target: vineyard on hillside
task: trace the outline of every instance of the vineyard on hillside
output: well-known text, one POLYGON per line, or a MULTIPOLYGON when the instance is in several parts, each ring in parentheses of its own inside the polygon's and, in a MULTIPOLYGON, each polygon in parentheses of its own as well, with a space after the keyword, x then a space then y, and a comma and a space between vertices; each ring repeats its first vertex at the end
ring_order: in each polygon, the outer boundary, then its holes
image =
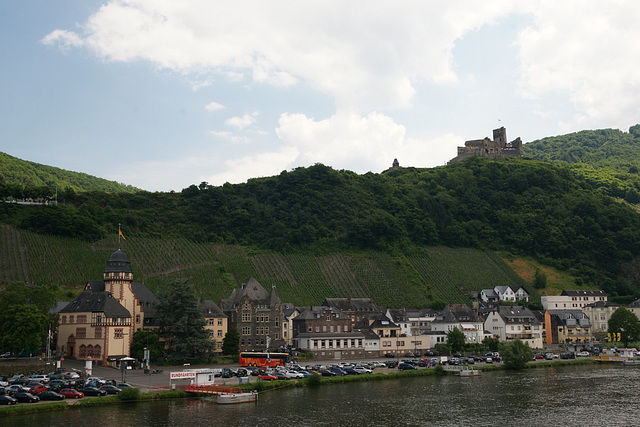
POLYGON ((195 289, 199 297, 219 302, 250 277, 254 277, 269 291, 274 285, 282 301, 298 305, 319 305, 327 297, 371 297, 376 304, 392 307, 425 307, 435 300, 450 303, 470 303, 469 294, 496 285, 527 285, 496 255, 470 249, 426 248, 426 256, 405 258, 392 256, 381 252, 370 252, 359 254, 334 254, 322 256, 268 253, 251 254, 244 247, 211 243, 197 243, 181 238, 156 238, 128 236, 126 240, 118 240, 117 236, 90 244, 81 241, 26 232, 10 226, 1 226, 0 231, 0 281, 21 281, 64 288, 61 298, 72 296, 69 289, 79 291, 88 280, 100 280, 111 253, 120 248, 126 253, 132 268, 135 281, 144 283, 156 293, 162 292, 171 283, 177 280, 187 280, 195 289))

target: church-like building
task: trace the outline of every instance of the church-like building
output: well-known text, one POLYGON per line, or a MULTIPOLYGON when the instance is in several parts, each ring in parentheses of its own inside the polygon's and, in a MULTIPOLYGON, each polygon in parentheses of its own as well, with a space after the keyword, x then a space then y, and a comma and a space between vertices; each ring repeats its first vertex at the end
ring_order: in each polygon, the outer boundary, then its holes
POLYGON ((62 356, 85 360, 93 360, 99 364, 116 366, 122 357, 129 356, 130 346, 134 333, 143 328, 154 327, 155 307, 160 301, 144 284, 133 282, 133 275, 129 261, 125 253, 119 249, 111 255, 104 272, 103 281, 89 281, 81 294, 59 311, 60 323, 58 331, 57 350, 62 356))

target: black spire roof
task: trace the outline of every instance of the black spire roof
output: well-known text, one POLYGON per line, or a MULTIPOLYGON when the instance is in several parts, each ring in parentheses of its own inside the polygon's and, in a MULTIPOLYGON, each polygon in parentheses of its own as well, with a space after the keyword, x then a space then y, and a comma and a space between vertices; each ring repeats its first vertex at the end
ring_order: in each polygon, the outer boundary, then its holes
POLYGON ((108 262, 104 272, 106 273, 113 272, 119 272, 132 273, 129 261, 125 253, 119 249, 112 254, 108 262))

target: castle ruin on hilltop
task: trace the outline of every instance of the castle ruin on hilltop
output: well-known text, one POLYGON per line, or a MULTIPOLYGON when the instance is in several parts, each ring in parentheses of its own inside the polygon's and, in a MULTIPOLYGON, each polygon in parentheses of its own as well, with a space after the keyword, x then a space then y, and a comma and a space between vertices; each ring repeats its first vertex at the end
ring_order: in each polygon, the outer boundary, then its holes
POLYGON ((477 156, 486 157, 494 159, 503 159, 506 157, 523 157, 522 141, 519 137, 510 142, 507 142, 506 129, 502 127, 493 130, 493 141, 486 137, 483 139, 466 141, 464 147, 458 147, 458 155, 447 163, 449 164, 463 160, 467 158, 477 156))

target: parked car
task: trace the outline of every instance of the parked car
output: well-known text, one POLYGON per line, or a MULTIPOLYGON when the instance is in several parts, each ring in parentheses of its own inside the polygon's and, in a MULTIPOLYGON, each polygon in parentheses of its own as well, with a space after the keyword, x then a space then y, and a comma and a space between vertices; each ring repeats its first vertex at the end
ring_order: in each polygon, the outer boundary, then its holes
POLYGON ((393 368, 397 367, 398 364, 397 361, 386 361, 385 364, 386 367, 389 368, 393 368))
POLYGON ((560 358, 565 359, 575 359, 576 357, 575 353, 571 352, 565 352, 560 355, 560 358))
POLYGON ((119 383, 115 385, 118 388, 122 390, 126 388, 135 388, 134 386, 128 383, 119 383))
POLYGON ((363 373, 364 374, 371 374, 372 372, 372 370, 362 365, 356 365, 354 368, 354 369, 363 373))
POLYGON ((333 372, 328 370, 329 369, 319 369, 318 372, 321 376, 336 376, 337 374, 333 372))
POLYGON ((38 397, 42 400, 64 400, 65 396, 59 393, 50 390, 46 390, 38 394, 38 397))
POLYGON ((276 376, 271 374, 264 373, 259 375, 258 374, 258 379, 269 381, 276 380, 277 378, 276 376))
POLYGON ((398 363, 398 368, 400 371, 409 370, 414 370, 418 369, 417 367, 411 364, 407 363, 400 363, 399 365, 398 363))
POLYGON ((18 402, 17 399, 7 395, 0 395, 0 405, 13 405, 17 403, 18 402))
POLYGON ((29 393, 33 394, 34 395, 40 394, 42 392, 49 390, 49 387, 45 386, 42 384, 37 384, 39 385, 34 385, 29 388, 29 393))
POLYGON ((104 390, 99 389, 94 387, 84 387, 84 388, 77 390, 81 392, 86 396, 106 396, 107 392, 104 390))
POLYGON ((29 392, 29 388, 23 386, 18 384, 14 384, 9 386, 6 390, 6 392, 10 395, 21 392, 29 392))
POLYGON ((35 381, 39 382, 43 384, 47 384, 49 381, 49 377, 45 375, 33 375, 28 379, 31 381, 35 381))
POLYGON ((233 371, 229 368, 223 368, 222 371, 222 378, 231 378, 233 375, 233 371))
POLYGON ((18 392, 20 393, 15 393, 12 397, 16 399, 19 402, 30 403, 34 403, 40 401, 39 397, 27 392, 18 392))
POLYGON ((297 379, 304 378, 302 374, 297 371, 291 370, 290 371, 286 371, 284 374, 287 379, 297 379))
POLYGON ((364 372, 360 372, 353 368, 349 367, 348 367, 343 370, 345 371, 347 375, 359 375, 363 373, 364 372))
POLYGON ((113 385, 105 385, 99 388, 102 390, 106 392, 108 394, 117 394, 122 391, 121 389, 113 385))
POLYGON ((80 375, 78 373, 74 372, 68 372, 64 374, 64 378, 67 379, 79 379, 80 377, 80 375))
POLYGON ((576 356, 579 357, 589 357, 590 355, 591 354, 587 351, 583 351, 576 353, 576 356))
POLYGON ((65 388, 59 391, 59 393, 67 398, 72 398, 76 399, 84 397, 84 393, 79 391, 72 388, 65 388))

